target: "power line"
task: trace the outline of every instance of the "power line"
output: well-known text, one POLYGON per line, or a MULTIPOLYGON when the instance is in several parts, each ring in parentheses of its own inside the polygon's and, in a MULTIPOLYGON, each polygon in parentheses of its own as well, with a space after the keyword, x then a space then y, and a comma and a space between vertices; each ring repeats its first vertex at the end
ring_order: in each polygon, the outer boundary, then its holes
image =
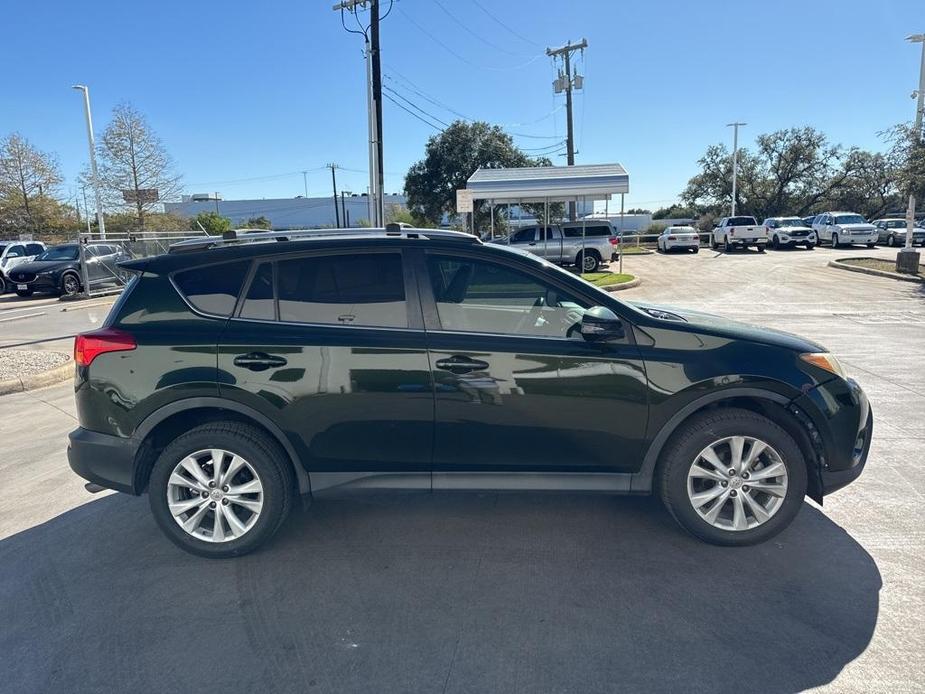
POLYGON ((480 10, 513 35, 525 42, 537 47, 542 48, 542 45, 524 36, 505 23, 487 9, 477 0, 471 0, 480 10))
POLYGON ((412 116, 436 130, 442 132, 444 129, 428 121, 413 111, 405 107, 388 93, 384 93, 383 95, 394 104, 412 116))
POLYGON ((440 0, 432 0, 438 7, 458 25, 464 29, 468 33, 486 45, 499 51, 518 58, 523 57, 523 54, 514 53, 485 38, 476 32, 466 23, 460 20, 446 8, 440 0))
POLYGON ((479 65, 471 61, 453 49, 415 20, 400 7, 396 10, 422 33, 440 46, 449 53, 462 62, 472 67, 479 69, 495 71, 505 71, 521 69, 528 66, 537 60, 543 57, 543 54, 539 54, 519 65, 504 67, 499 67, 479 65))
POLYGON ((400 99, 419 112, 430 119, 439 123, 445 127, 449 127, 449 124, 418 106, 413 102, 389 87, 383 86, 384 89, 394 96, 400 99))

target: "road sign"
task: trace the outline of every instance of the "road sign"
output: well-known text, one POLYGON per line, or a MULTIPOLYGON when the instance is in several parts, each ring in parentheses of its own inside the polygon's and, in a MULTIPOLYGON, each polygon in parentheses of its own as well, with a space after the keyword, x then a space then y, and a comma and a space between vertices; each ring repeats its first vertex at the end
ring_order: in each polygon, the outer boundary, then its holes
POLYGON ((458 214, 469 213, 473 212, 473 202, 472 191, 464 189, 460 189, 456 191, 456 211, 458 214))
POLYGON ((122 195, 125 202, 131 204, 135 204, 136 202, 147 203, 153 203, 159 201, 159 193, 158 189, 133 189, 129 190, 123 190, 122 195))

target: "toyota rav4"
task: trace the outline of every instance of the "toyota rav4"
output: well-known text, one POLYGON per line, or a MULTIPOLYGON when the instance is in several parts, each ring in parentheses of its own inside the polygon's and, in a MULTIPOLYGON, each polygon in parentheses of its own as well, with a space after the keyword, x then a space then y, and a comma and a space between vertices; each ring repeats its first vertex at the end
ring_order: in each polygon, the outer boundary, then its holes
POLYGON ((390 227, 385 230, 229 234, 177 244, 167 254, 122 264, 134 276, 100 329, 77 337, 75 347, 78 428, 69 435, 70 466, 93 485, 148 497, 153 515, 168 538, 187 551, 214 558, 251 552, 274 534, 299 496, 368 489, 558 490, 659 495, 680 525, 706 542, 740 546, 767 540, 791 523, 806 495, 818 501, 856 478, 865 466, 873 425, 867 398, 831 353, 809 340, 690 311, 622 301, 539 257, 458 233, 390 227))

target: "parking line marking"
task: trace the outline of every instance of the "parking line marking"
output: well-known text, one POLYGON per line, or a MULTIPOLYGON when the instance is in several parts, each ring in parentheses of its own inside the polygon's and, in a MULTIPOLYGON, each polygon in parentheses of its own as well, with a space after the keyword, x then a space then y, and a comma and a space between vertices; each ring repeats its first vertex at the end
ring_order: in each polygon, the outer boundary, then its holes
POLYGON ((36 313, 9 317, 4 318, 0 318, 0 322, 7 322, 11 321, 24 319, 46 315, 46 312, 40 312, 36 313))

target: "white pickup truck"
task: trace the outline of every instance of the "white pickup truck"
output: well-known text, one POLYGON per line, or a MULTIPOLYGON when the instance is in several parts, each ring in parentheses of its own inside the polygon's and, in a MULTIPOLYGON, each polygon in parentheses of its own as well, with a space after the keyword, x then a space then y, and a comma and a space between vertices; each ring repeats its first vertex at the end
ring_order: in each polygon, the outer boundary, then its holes
POLYGON ((618 257, 616 237, 616 233, 609 222, 569 222, 559 225, 551 225, 544 230, 542 225, 524 227, 512 233, 508 238, 491 241, 530 252, 540 256, 553 263, 564 265, 575 265, 586 273, 596 271, 601 263, 614 260, 618 257))
POLYGON ((726 252, 730 252, 736 248, 746 248, 750 246, 756 246, 759 252, 764 252, 768 242, 767 231, 764 226, 758 224, 754 217, 746 216, 722 217, 712 230, 711 244, 714 251, 721 246, 726 252))

